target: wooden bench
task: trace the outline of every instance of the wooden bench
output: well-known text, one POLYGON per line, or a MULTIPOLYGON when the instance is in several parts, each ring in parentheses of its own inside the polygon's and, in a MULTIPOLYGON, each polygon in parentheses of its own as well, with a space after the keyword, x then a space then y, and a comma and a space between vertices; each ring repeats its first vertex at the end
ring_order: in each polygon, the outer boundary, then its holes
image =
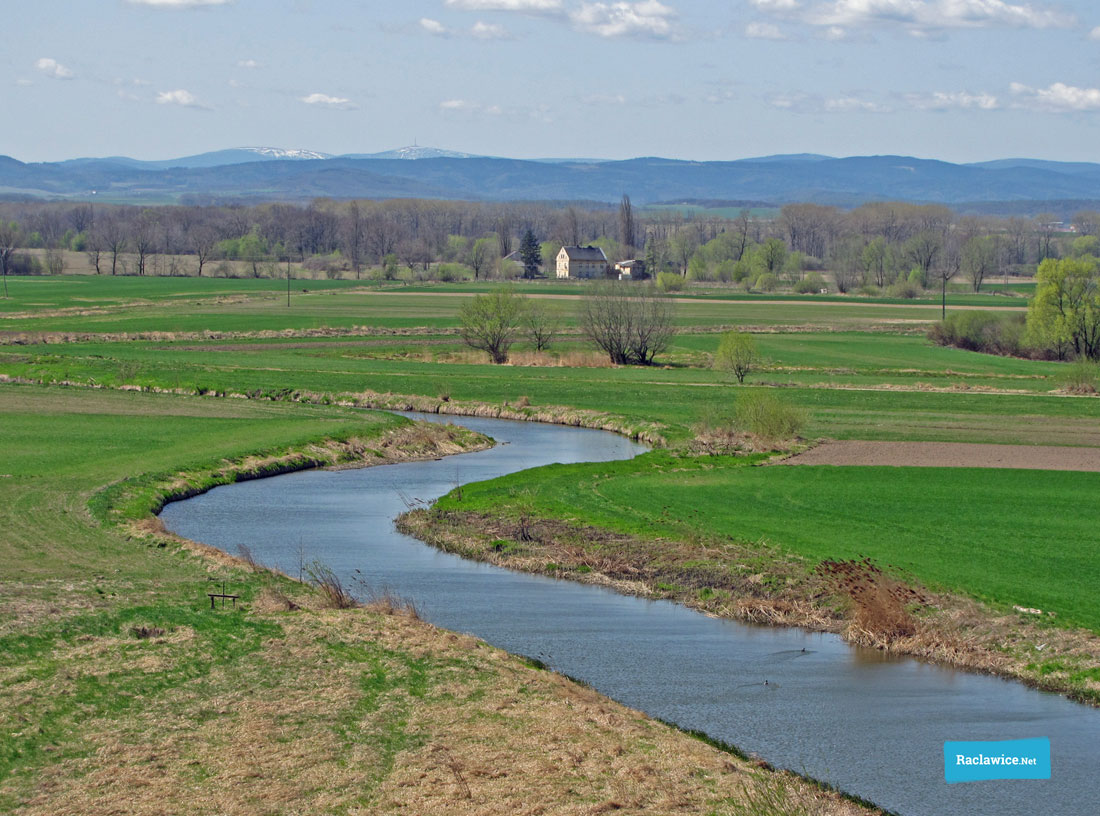
POLYGON ((207 593, 211 603, 211 610, 215 609, 215 599, 220 598, 221 600, 221 606, 224 608, 225 599, 231 599, 233 608, 235 608, 235 603, 239 596, 240 595, 228 594, 223 592, 221 593, 207 593))

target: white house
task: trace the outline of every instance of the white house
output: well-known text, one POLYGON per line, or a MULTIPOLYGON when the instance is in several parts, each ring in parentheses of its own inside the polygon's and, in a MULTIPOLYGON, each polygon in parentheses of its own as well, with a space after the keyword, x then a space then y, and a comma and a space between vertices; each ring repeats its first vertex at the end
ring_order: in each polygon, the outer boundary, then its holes
POLYGON ((646 278, 645 265, 643 260, 633 259, 618 262, 613 266, 619 280, 641 280, 646 278))
POLYGON ((576 246, 563 246, 556 257, 556 277, 560 279, 581 278, 605 278, 608 270, 608 262, 606 256, 601 248, 593 246, 582 247, 576 246))

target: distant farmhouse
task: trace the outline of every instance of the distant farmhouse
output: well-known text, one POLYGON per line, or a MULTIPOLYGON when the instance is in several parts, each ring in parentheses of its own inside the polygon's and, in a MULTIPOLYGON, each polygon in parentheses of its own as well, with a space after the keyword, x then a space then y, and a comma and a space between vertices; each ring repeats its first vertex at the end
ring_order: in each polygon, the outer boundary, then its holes
POLYGON ((563 246, 556 257, 556 278, 561 279, 567 279, 576 278, 580 279, 603 278, 607 276, 609 267, 607 258, 602 249, 594 246, 581 247, 577 246, 563 246))
POLYGON ((614 270, 619 280, 642 280, 648 277, 645 268, 645 264, 643 260, 637 259, 631 259, 618 262, 614 264, 614 270))

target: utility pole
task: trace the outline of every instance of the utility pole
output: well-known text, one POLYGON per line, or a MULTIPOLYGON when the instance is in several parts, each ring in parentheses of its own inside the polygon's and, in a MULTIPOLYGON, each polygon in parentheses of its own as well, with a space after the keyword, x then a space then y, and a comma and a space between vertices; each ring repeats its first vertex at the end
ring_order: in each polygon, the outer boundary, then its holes
POLYGON ((291 264, 289 252, 288 251, 287 258, 287 307, 289 308, 291 304, 291 264))

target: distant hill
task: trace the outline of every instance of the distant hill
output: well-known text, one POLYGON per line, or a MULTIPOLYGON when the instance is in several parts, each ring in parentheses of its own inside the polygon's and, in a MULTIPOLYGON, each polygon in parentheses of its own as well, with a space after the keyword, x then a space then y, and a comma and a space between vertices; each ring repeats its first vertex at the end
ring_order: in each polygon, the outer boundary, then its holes
POLYGON ((724 162, 699 162, 651 157, 617 161, 574 160, 536 161, 483 157, 417 146, 381 153, 331 157, 312 151, 289 151, 273 148, 239 148, 160 162, 144 162, 120 157, 31 164, 0 156, 0 191, 6 195, 85 199, 94 197, 130 201, 263 199, 301 201, 317 197, 360 198, 418 197, 448 199, 582 201, 615 202, 626 192, 636 204, 677 201, 751 201, 759 206, 801 201, 850 206, 873 200, 902 200, 967 205, 972 211, 987 202, 1024 213, 1055 209, 1032 202, 1100 200, 1100 165, 1011 159, 973 164, 959 164, 901 156, 827 157, 814 154, 783 155, 724 162))
POLYGON ((387 159, 416 160, 436 158, 481 158, 480 156, 437 148, 414 145, 376 153, 364 154, 343 154, 338 158, 349 159, 387 159))
POLYGON ((153 170, 177 167, 194 168, 206 168, 254 162, 285 160, 299 161, 333 158, 330 154, 301 149, 288 149, 269 147, 240 147, 166 160, 138 160, 125 157, 112 157, 103 159, 81 158, 58 162, 61 166, 83 166, 102 162, 139 169, 153 170))

